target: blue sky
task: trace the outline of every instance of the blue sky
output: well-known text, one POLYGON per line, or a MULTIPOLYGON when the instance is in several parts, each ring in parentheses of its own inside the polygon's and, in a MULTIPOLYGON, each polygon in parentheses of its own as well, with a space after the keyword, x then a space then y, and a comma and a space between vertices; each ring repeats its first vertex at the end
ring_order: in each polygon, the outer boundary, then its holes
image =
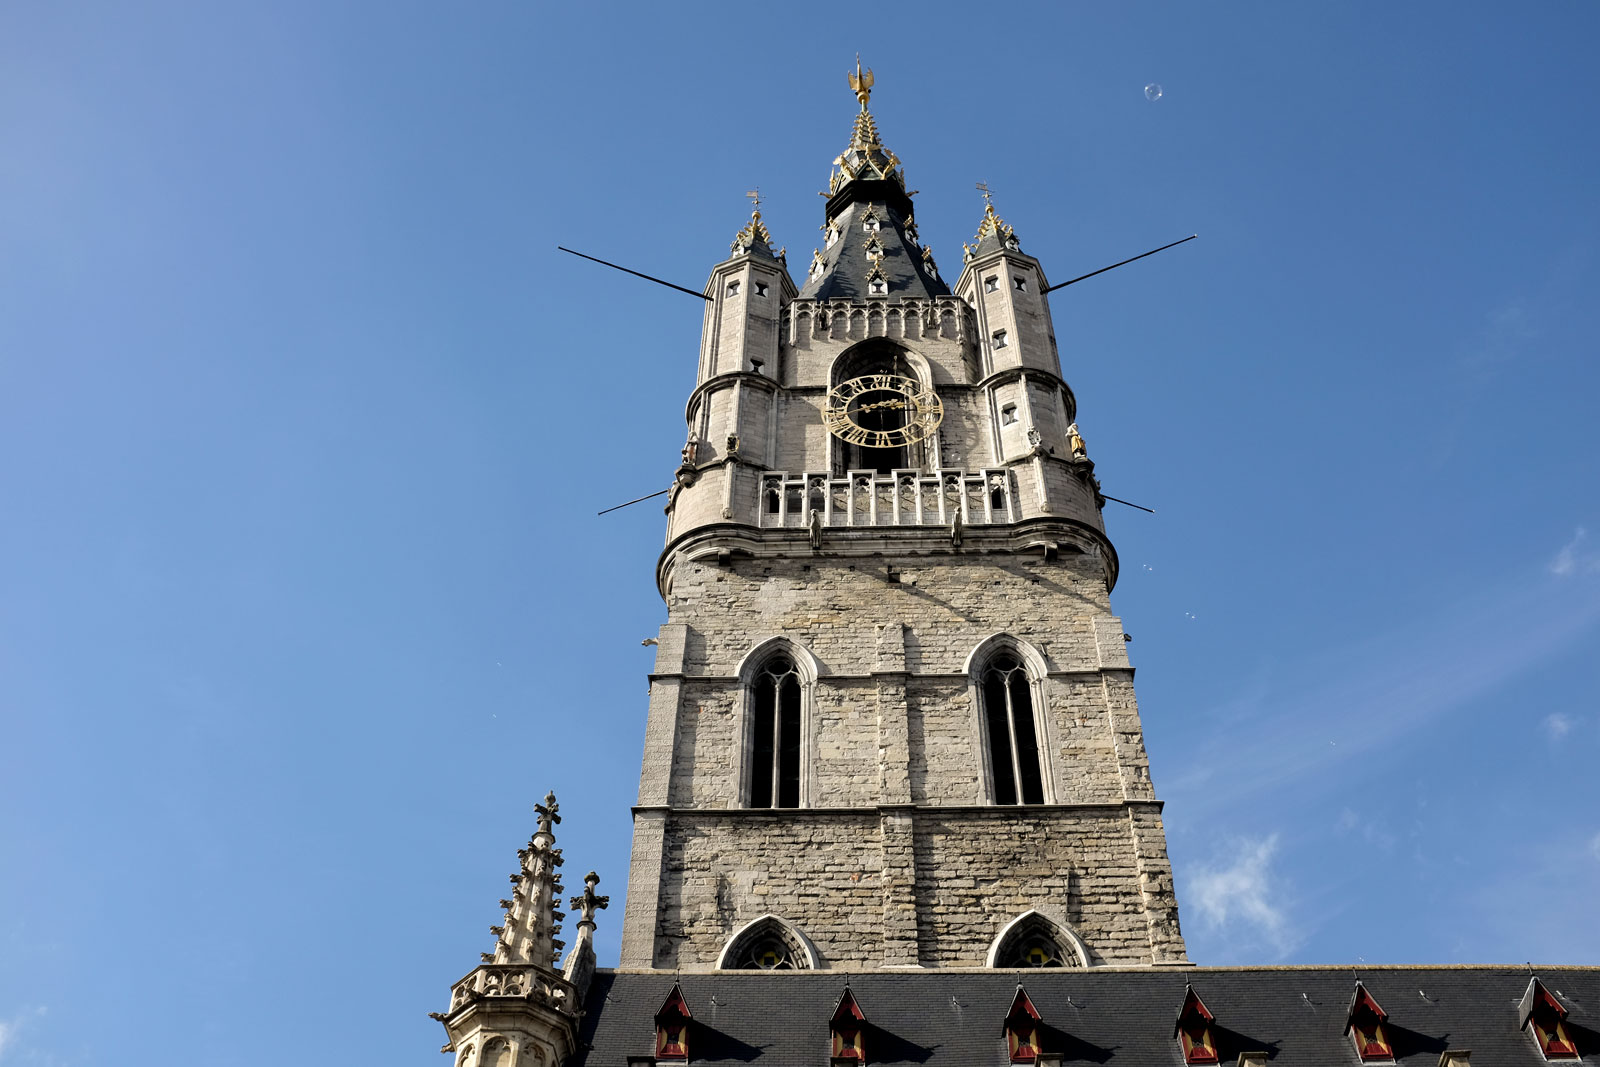
POLYGON ((1124 569, 1113 600, 1127 627, 1191 956, 1199 963, 1597 961, 1600 887, 1600 493, 1596 148, 1600 11, 1592 5, 926 5, 901 13, 765 6, 399 3, 10 4, 0 16, 0 708, 0 1064, 157 1063, 198 1052, 217 1065, 346 1060, 435 1064, 447 984, 475 964, 542 792, 560 794, 568 872, 598 869, 614 903, 599 927, 602 963, 615 960, 653 635, 664 614, 651 579, 664 523, 654 502, 596 519, 596 510, 665 486, 677 461, 701 324, 697 301, 556 253, 559 242, 698 288, 746 216, 745 190, 760 185, 771 230, 799 264, 815 242, 828 163, 847 140, 854 104, 843 79, 857 49, 876 72, 878 128, 906 165, 922 234, 950 266, 979 221, 978 179, 1056 281, 1198 231, 1200 240, 1055 294, 1055 329, 1105 491, 1157 511, 1107 510, 1124 569))

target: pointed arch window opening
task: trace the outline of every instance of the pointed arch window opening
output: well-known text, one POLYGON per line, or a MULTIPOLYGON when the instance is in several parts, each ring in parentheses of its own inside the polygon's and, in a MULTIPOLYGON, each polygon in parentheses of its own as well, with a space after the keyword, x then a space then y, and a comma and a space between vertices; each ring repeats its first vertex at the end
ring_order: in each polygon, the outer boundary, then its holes
MULTIPOLYGON (((833 473, 842 477, 854 471, 868 470, 887 475, 902 470, 927 470, 937 462, 931 438, 899 446, 879 448, 853 444, 829 435, 833 473)), ((841 359, 836 365, 832 378, 835 385, 855 377, 883 373, 924 381, 924 375, 919 373, 898 345, 869 342, 841 359)), ((896 431, 904 428, 911 414, 904 409, 888 406, 860 414, 855 418, 864 429, 876 431, 896 431)))
POLYGON ((815 949, 800 930, 777 916, 767 914, 749 923, 731 936, 719 954, 717 965, 719 970, 776 970, 787 971, 816 970, 818 965, 815 949))
POLYGON ((1041 754, 1034 705, 1032 680, 1020 659, 1010 651, 1001 651, 991 658, 980 675, 980 691, 987 735, 993 803, 1005 805, 1046 803, 1040 758, 1041 754))
POLYGON ((786 655, 777 655, 768 660, 756 674, 751 684, 751 747, 748 797, 751 808, 800 807, 800 773, 802 740, 801 721, 801 678, 792 659, 786 655))

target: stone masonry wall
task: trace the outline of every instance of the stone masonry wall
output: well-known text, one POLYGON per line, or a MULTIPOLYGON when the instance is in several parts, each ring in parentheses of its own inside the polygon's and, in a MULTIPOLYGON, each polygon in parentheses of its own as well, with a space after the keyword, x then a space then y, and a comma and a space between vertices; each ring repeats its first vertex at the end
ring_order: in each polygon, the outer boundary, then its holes
POLYGON ((666 807, 661 843, 632 882, 623 964, 709 969, 732 931, 769 911, 797 924, 830 966, 975 966, 1003 925, 1031 908, 1071 925, 1098 961, 1124 963, 1183 960, 1158 809, 1153 799, 1120 622, 1111 614, 1099 561, 1085 556, 1043 557, 947 553, 896 558, 899 582, 889 581, 888 560, 817 556, 783 559, 735 558, 729 566, 681 561, 675 573, 652 696, 652 728, 640 795, 666 807), (807 806, 799 810, 747 811, 740 776, 745 698, 737 677, 743 660, 759 643, 781 635, 814 656, 818 678, 808 692, 807 806), (1041 734, 1053 805, 995 808, 984 793, 985 762, 967 663, 975 648, 999 632, 1023 641, 1043 657, 1041 734), (654 900, 649 933, 632 906, 635 891, 654 900))

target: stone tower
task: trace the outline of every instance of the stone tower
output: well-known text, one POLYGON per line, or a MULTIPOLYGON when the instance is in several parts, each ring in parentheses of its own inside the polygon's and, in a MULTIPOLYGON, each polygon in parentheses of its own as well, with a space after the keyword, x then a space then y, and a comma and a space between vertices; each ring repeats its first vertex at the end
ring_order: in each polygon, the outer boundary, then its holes
POLYGON ((989 201, 952 287, 919 234, 899 158, 883 145, 868 107, 873 75, 858 68, 850 81, 860 103, 847 149, 833 163, 820 243, 797 287, 757 210, 709 279, 698 378, 687 405, 688 439, 667 507, 668 533, 656 576, 669 610, 653 671, 620 966, 689 972, 739 968, 848 969, 1185 964, 1160 811, 1150 780, 1123 629, 1108 603, 1119 565, 1101 519, 1101 498, 1061 367, 1043 270, 989 201))

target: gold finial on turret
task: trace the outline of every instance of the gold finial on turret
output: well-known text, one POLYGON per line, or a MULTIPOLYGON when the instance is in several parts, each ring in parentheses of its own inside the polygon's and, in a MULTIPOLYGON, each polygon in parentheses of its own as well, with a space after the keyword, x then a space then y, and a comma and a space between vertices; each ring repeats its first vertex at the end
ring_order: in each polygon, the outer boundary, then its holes
POLYGON ((874 75, 869 67, 863 74, 859 53, 857 53, 857 64, 855 74, 846 74, 850 87, 854 92, 864 112, 867 108, 871 90, 874 83, 874 75))

